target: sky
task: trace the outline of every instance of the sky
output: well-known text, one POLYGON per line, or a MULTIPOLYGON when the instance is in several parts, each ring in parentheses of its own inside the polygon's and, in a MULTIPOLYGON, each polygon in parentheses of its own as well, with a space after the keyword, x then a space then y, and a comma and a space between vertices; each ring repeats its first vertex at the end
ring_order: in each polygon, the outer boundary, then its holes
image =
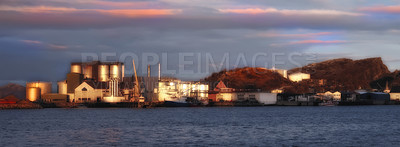
POLYGON ((211 1, 195 0, 69 0, 0 0, 0 66, 1 72, 0 83, 28 81, 60 81, 65 79, 70 63, 95 60, 125 62, 127 76, 132 74, 132 59, 134 59, 140 75, 146 75, 146 65, 150 64, 152 68, 152 75, 157 76, 159 61, 162 65, 162 75, 178 77, 184 80, 198 80, 220 70, 244 66, 289 69, 320 61, 337 58, 361 59, 371 57, 381 57, 392 72, 400 67, 400 0, 254 0, 217 0, 211 1))

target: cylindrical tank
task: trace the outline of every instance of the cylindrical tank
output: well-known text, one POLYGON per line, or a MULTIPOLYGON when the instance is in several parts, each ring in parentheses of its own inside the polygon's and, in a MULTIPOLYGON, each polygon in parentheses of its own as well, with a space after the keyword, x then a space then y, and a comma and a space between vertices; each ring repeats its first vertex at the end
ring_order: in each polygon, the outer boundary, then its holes
POLYGON ((102 64, 104 65, 99 65, 98 68, 98 81, 103 82, 107 82, 109 78, 109 65, 102 64))
POLYGON ((58 93, 61 94, 67 94, 67 85, 66 81, 61 81, 57 83, 58 85, 58 93))
POLYGON ((122 78, 121 67, 122 69, 121 64, 113 64, 111 65, 110 66, 110 77, 113 78, 121 80, 122 78))
POLYGON ((40 88, 32 87, 28 88, 26 90, 26 96, 27 100, 32 101, 32 102, 35 101, 39 100, 41 96, 41 92, 40 88))
POLYGON ((71 64, 71 73, 77 73, 81 74, 82 72, 82 65, 78 63, 75 63, 71 64))
POLYGON ((52 85, 50 82, 44 82, 39 81, 35 82, 30 82, 26 84, 26 88, 28 89, 29 88, 40 88, 41 94, 41 95, 49 93, 51 93, 52 85))
POLYGON ((84 78, 88 78, 89 79, 93 78, 93 66, 91 65, 85 65, 83 69, 84 78))

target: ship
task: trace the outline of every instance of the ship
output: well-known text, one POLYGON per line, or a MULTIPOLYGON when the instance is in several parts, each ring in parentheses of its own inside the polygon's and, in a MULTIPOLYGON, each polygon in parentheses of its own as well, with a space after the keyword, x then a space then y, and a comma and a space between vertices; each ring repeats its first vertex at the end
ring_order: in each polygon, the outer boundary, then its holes
POLYGON ((165 108, 166 107, 189 107, 192 105, 186 101, 188 99, 185 97, 170 97, 170 99, 164 101, 165 108))

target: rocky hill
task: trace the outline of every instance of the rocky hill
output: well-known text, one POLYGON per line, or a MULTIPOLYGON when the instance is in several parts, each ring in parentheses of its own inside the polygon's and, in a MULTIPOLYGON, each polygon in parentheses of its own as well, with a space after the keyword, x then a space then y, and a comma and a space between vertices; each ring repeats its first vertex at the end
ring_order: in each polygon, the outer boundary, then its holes
POLYGON ((400 72, 395 73, 391 73, 383 62, 381 58, 371 58, 356 60, 342 58, 340 59, 336 59, 310 64, 300 68, 292 69, 288 71, 289 74, 297 72, 309 73, 311 76, 311 80, 304 81, 297 83, 292 82, 273 71, 263 68, 252 68, 250 67, 233 69, 228 71, 226 70, 213 74, 204 80, 211 82, 224 81, 228 87, 240 89, 259 89, 268 91, 278 88, 284 88, 286 92, 295 93, 302 93, 323 91, 332 90, 344 91, 345 90, 353 90, 361 88, 368 89, 376 87, 372 82, 377 80, 380 81, 380 85, 385 86, 386 79, 383 85, 381 79, 385 77, 391 79, 390 83, 395 83, 397 78, 397 83, 400 83, 400 72), (322 85, 317 81, 321 80, 325 81, 322 85))
POLYGON ((238 68, 231 70, 224 70, 220 72, 216 73, 214 73, 210 76, 206 78, 205 77, 205 81, 217 83, 215 82, 222 81, 230 88, 243 89, 259 89, 263 90, 268 91, 275 89, 280 88, 283 86, 291 85, 291 82, 287 79, 281 76, 280 74, 264 68, 256 68, 247 67, 243 68, 238 68))
POLYGON ((20 99, 24 99, 26 98, 25 94, 26 96, 26 88, 24 86, 12 83, 10 83, 6 85, 0 87, 0 98, 7 97, 5 96, 13 95, 20 99))
POLYGON ((381 58, 370 58, 358 60, 345 59, 343 58, 339 59, 330 60, 318 63, 311 64, 300 68, 296 68, 287 72, 289 73, 300 72, 309 73, 312 79, 326 79, 327 83, 330 88, 329 90, 354 90, 360 88, 360 87, 366 89, 370 88, 370 82, 379 79, 384 75, 391 74, 387 67, 383 62, 381 58))

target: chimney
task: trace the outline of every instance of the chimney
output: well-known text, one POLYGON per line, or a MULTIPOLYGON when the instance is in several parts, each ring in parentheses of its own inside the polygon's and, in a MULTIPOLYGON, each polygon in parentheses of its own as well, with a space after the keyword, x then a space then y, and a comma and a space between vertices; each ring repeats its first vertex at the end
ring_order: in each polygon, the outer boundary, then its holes
POLYGON ((147 75, 150 79, 151 75, 151 70, 150 65, 148 65, 147 70, 147 75))

